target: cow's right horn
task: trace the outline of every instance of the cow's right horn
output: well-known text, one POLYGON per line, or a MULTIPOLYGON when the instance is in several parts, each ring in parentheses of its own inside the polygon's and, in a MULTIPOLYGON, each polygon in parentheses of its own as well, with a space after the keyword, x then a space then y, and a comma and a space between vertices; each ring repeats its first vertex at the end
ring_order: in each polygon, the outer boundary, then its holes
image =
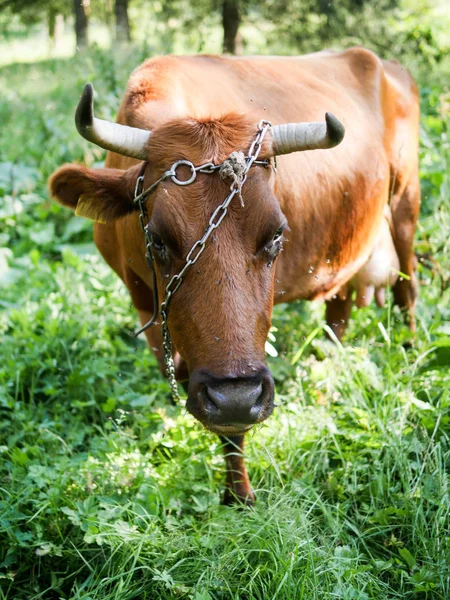
POLYGON ((344 127, 340 121, 330 113, 326 113, 325 118, 325 122, 310 122, 290 123, 274 126, 272 131, 274 155, 281 155, 299 151, 318 149, 326 149, 331 148, 339 144, 344 137, 345 131, 344 127))
POLYGON ((92 84, 87 83, 84 89, 76 110, 75 121, 77 129, 81 136, 99 146, 107 150, 113 151, 122 155, 139 159, 144 160, 148 159, 147 148, 147 144, 152 132, 107 121, 94 117, 93 101, 94 91, 92 84))

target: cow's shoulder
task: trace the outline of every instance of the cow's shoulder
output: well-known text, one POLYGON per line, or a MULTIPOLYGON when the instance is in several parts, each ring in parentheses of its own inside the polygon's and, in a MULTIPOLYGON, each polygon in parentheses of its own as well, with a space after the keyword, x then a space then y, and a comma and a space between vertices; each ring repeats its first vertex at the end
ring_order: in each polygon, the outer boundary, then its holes
POLYGON ((132 73, 128 82, 124 100, 127 107, 133 109, 147 102, 160 100, 166 92, 166 88, 170 83, 170 79, 175 84, 177 70, 181 68, 179 57, 168 55, 170 56, 159 56, 147 60, 137 67, 132 73))
POLYGON ((151 58, 136 68, 130 76, 120 110, 120 117, 124 123, 137 127, 152 129, 172 119, 188 116, 190 108, 191 96, 197 93, 203 83, 210 81, 210 75, 218 77, 218 73, 224 73, 220 69, 227 61, 227 57, 209 55, 183 56, 170 55, 151 58))
POLYGON ((130 101, 138 104, 148 100, 159 99, 161 90, 166 90, 167 85, 175 87, 178 79, 191 70, 209 67, 216 67, 230 62, 230 56, 206 55, 175 55, 157 56, 146 60, 133 71, 129 79, 127 87, 127 95, 130 101))

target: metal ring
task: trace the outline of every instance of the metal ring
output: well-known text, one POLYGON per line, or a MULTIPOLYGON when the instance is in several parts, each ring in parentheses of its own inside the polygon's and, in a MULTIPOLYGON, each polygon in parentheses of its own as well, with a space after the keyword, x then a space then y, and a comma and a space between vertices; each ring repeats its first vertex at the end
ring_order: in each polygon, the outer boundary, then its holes
POLYGON ((258 125, 258 129, 261 130, 265 127, 272 127, 272 123, 269 121, 265 119, 261 119, 258 125))
POLYGON ((141 175, 137 178, 136 182, 134 194, 135 199, 137 198, 140 185, 140 184, 144 182, 144 177, 145 176, 141 175))
POLYGON ((173 171, 173 175, 171 175, 171 180, 176 184, 182 186, 188 185, 195 181, 197 174, 195 167, 192 162, 185 160, 180 160, 173 164, 171 170, 173 171), (177 168, 182 165, 184 165, 190 168, 192 174, 190 178, 184 181, 177 178, 176 173, 177 168))

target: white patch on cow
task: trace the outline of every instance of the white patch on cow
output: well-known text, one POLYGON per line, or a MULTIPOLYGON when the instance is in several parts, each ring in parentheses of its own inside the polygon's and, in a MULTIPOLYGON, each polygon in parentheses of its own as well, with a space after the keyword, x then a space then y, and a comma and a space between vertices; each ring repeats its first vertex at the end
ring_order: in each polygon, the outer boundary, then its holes
MULTIPOLYGON (((355 303, 359 307, 368 306, 374 298, 379 306, 383 306, 385 301, 385 286, 392 286, 397 281, 399 274, 399 261, 392 238, 390 226, 391 220, 390 210, 386 206, 383 217, 373 244, 361 255, 354 261, 348 264, 337 273, 333 273, 335 280, 334 286, 325 293, 317 296, 315 300, 330 300, 337 296, 343 301, 350 295, 356 293, 355 303)), ((315 278, 318 283, 325 286, 330 279, 330 269, 325 265, 316 270, 315 278)))
POLYGON ((390 219, 390 211, 386 206, 385 216, 380 225, 374 247, 368 260, 352 279, 350 283, 351 287, 356 291, 356 304, 358 307, 367 306, 371 301, 375 292, 378 305, 384 305, 384 294, 381 290, 388 285, 392 286, 398 278, 399 270, 399 260, 396 252, 389 225, 390 219))

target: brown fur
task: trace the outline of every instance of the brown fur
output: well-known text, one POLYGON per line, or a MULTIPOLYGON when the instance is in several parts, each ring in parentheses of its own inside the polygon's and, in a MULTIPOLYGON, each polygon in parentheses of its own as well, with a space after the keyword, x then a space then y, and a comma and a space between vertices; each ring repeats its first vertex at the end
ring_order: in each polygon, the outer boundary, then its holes
MULTIPOLYGON (((248 150, 255 133, 255 123, 245 116, 235 113, 229 113, 219 118, 181 119, 170 121, 155 130, 152 135, 149 142, 149 156, 153 165, 157 168, 164 169, 169 165, 180 159, 188 160, 197 165, 205 161, 220 163, 228 157, 230 153, 237 149, 248 150)), ((267 142, 266 143, 266 155, 269 150, 267 142)))

